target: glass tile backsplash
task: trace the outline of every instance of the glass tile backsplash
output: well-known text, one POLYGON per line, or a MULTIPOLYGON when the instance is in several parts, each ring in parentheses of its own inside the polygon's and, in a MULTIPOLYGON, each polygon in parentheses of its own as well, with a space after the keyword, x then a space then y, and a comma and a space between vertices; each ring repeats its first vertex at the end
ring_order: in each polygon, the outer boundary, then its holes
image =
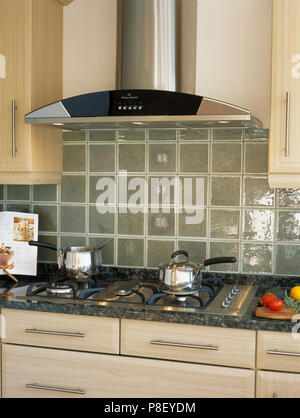
MULTIPOLYGON (((71 245, 97 246, 110 236, 111 241, 103 251, 103 264, 130 267, 145 267, 154 268, 168 260, 173 250, 182 249, 189 251, 192 259, 198 262, 210 257, 225 256, 237 256, 237 264, 210 266, 211 271, 289 275, 300 275, 300 190, 270 189, 267 180, 268 142, 268 130, 254 131, 239 129, 200 130, 196 129, 176 130, 136 130, 80 132, 65 132, 63 144, 63 177, 61 185, 17 186, 13 185, 1 186, 0 191, 2 209, 39 213, 40 227, 39 240, 63 247, 71 245)), ((45 262, 55 262, 55 254, 50 250, 40 249, 39 260, 45 262)))

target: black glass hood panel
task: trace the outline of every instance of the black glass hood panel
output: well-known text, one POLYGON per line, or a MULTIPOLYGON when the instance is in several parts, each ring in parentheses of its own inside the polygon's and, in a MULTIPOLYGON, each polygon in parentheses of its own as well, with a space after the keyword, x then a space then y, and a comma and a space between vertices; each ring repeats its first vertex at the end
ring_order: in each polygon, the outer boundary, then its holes
POLYGON ((201 104, 203 98, 200 96, 182 93, 176 93, 167 91, 149 90, 118 90, 112 91, 97 92, 73 97, 61 101, 64 106, 71 117, 90 117, 113 116, 128 116, 179 115, 196 115, 201 104))

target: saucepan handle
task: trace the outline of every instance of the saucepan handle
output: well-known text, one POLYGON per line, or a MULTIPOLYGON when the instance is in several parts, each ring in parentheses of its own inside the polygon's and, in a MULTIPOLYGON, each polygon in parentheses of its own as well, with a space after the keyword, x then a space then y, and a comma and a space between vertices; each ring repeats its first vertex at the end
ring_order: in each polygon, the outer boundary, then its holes
POLYGON ((207 266, 215 264, 231 263, 235 263, 237 261, 235 257, 216 257, 218 258, 213 258, 205 260, 203 263, 204 266, 207 266))
POLYGON ((39 242, 37 241, 30 241, 27 243, 31 246, 43 247, 46 248, 51 249, 55 251, 59 251, 56 246, 51 244, 39 242))
POLYGON ((188 252, 187 252, 184 250, 179 250, 175 251, 171 256, 171 259, 175 258, 179 255, 183 255, 187 258, 189 258, 189 256, 188 252))

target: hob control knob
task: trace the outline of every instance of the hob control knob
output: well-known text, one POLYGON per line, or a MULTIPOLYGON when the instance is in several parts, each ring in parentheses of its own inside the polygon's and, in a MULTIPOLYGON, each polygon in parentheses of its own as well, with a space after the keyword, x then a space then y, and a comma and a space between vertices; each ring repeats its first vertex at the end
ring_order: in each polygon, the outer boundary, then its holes
POLYGON ((235 294, 235 295, 241 290, 239 290, 237 285, 234 285, 233 289, 232 290, 233 294, 235 294))
POLYGON ((227 308, 228 308, 231 302, 231 301, 228 297, 223 301, 222 306, 222 307, 227 308))

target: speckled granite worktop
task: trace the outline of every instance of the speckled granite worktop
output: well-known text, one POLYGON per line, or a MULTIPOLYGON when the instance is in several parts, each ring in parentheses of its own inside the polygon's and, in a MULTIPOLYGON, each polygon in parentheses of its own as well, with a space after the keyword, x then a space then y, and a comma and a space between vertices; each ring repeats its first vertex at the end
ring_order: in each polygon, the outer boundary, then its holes
MULTIPOLYGON (((86 304, 60 303, 51 303, 44 301, 27 301, 15 299, 10 301, 0 300, 0 308, 36 311, 39 312, 50 312, 66 314, 122 318, 188 324, 245 329, 262 330, 269 330, 286 332, 290 332, 295 324, 294 322, 290 321, 263 319, 254 317, 252 313, 256 303, 260 296, 267 290, 271 289, 276 291, 280 298, 284 289, 288 289, 300 283, 300 277, 296 278, 269 276, 251 276, 232 274, 218 274, 217 277, 223 278, 225 283, 251 284, 259 287, 257 293, 246 314, 241 317, 232 317, 207 314, 199 312, 195 313, 160 311, 150 308, 136 307, 102 306, 98 306, 86 304)), ((38 281, 36 277, 18 277, 19 281, 16 288, 22 287, 38 281)), ((0 287, 2 290, 13 284, 11 280, 4 277, 0 281, 0 287)), ((214 277, 214 273, 207 273, 207 276, 214 277)))

